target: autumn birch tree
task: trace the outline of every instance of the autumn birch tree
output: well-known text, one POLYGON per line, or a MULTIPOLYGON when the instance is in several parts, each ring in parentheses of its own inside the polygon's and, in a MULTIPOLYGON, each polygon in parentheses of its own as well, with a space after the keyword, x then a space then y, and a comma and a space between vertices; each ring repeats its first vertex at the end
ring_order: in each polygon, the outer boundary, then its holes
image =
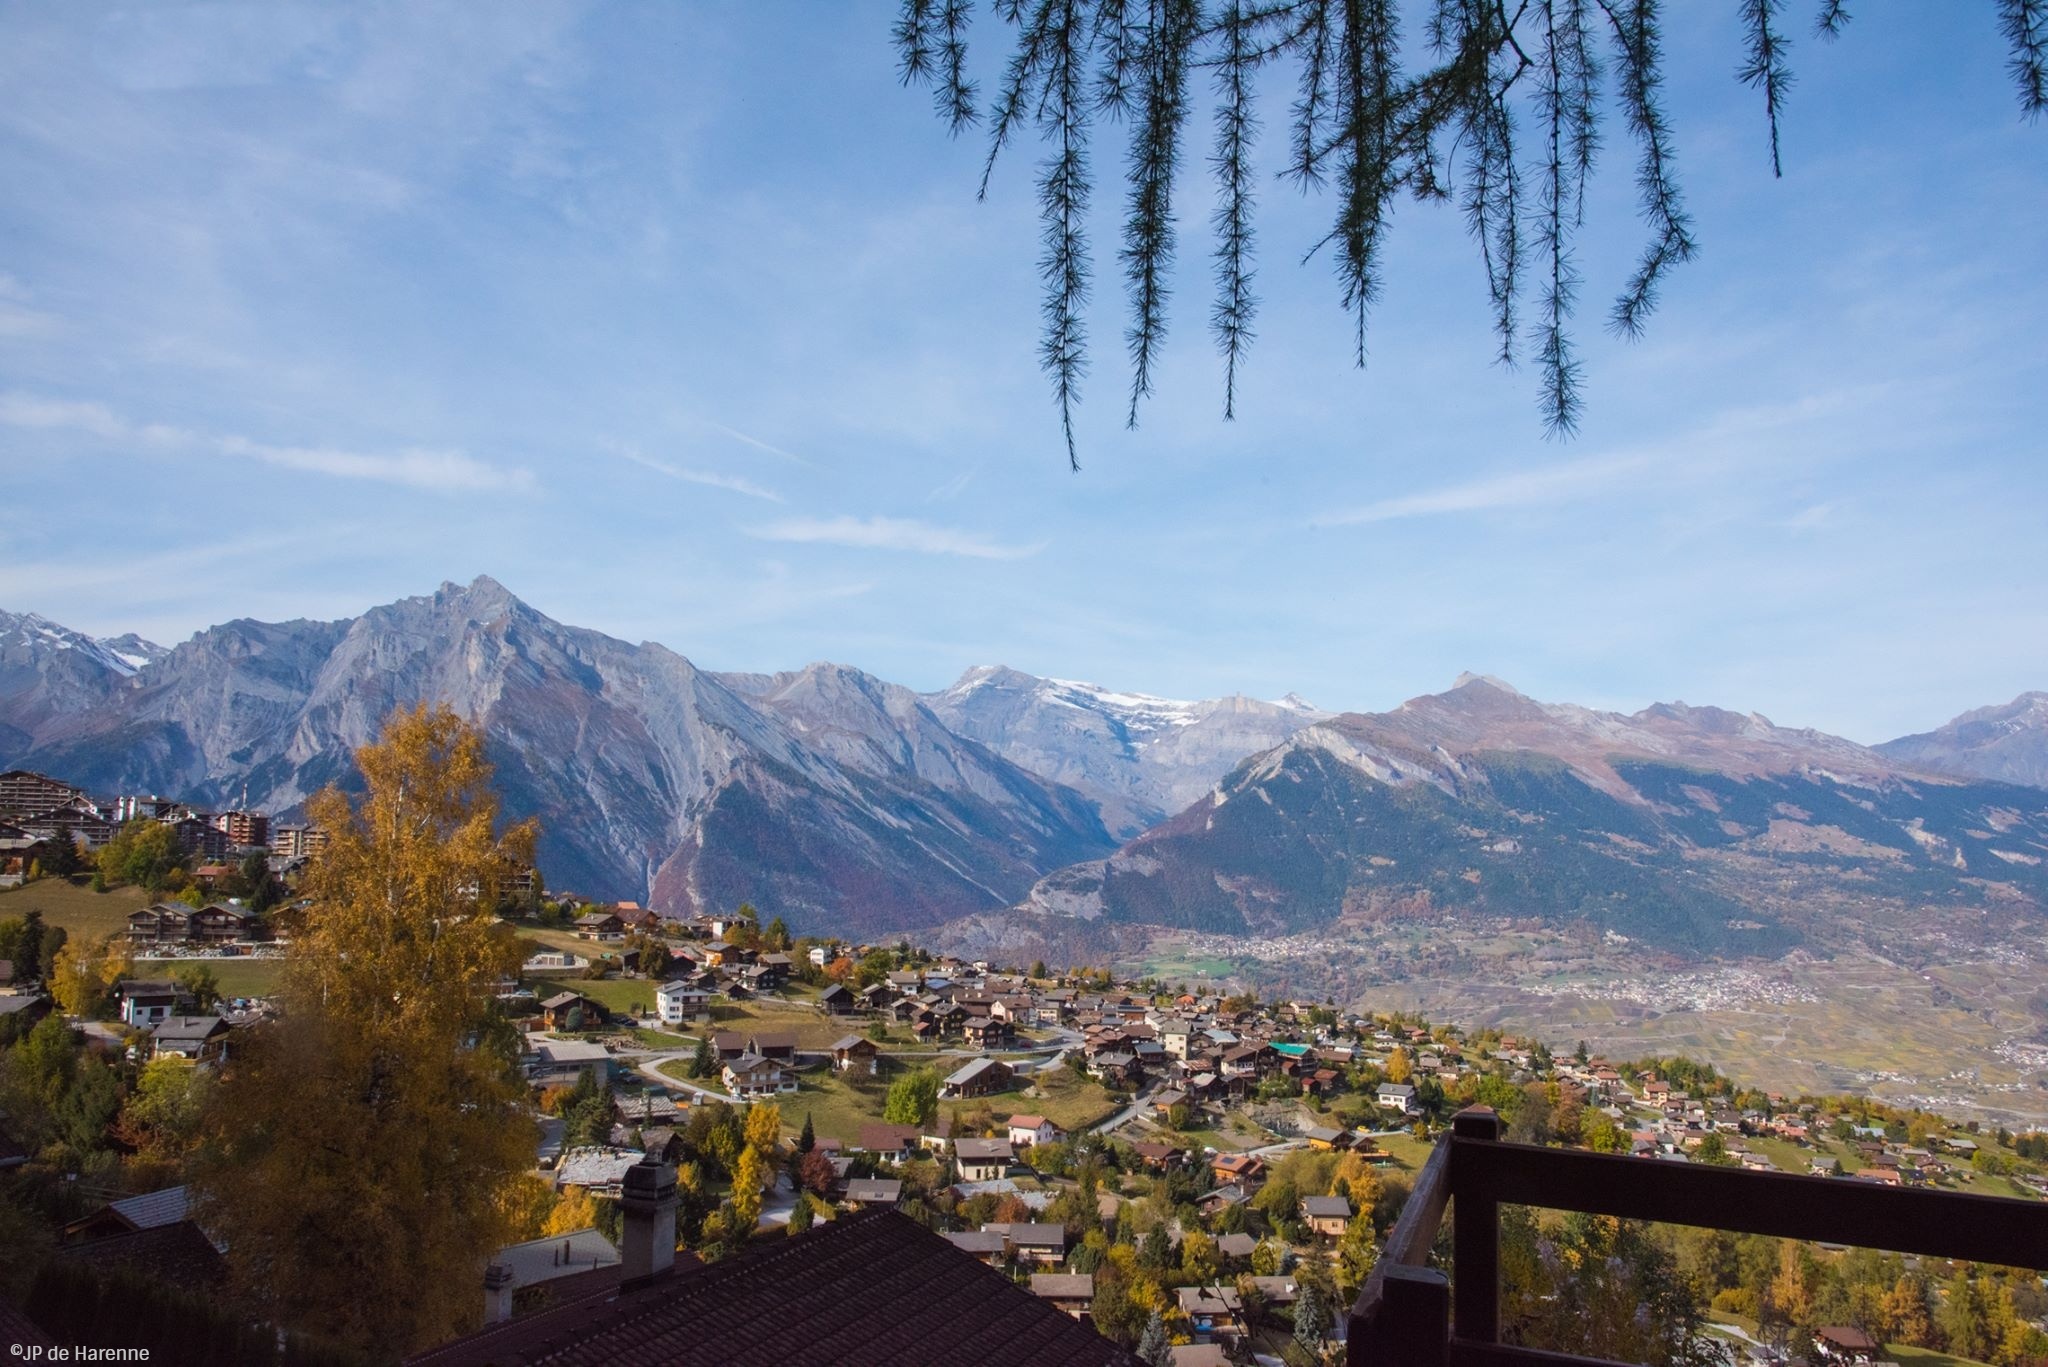
POLYGON ((491 914, 503 876, 531 855, 531 825, 500 833, 481 736, 442 706, 393 713, 380 740, 356 753, 367 792, 356 802, 331 787, 307 803, 308 818, 330 837, 307 871, 307 904, 279 917, 291 941, 281 984, 281 1018, 239 1039, 221 1083, 195 1181, 206 1225, 226 1246, 237 1289, 254 1311, 386 1355, 436 1343, 476 1323, 486 1260, 516 1230, 511 1189, 533 1165, 537 1137, 517 1068, 517 1039, 494 1010, 496 985, 519 965, 516 942, 491 914))

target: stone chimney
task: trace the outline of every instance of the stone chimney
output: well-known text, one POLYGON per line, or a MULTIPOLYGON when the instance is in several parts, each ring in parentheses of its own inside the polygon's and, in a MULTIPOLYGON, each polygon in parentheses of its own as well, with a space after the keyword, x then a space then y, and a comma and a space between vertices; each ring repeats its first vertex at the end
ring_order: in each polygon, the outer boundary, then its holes
POLYGON ((676 1235, 676 1181, 673 1167, 649 1157, 626 1170, 622 1185, 623 1229, 621 1243, 622 1278, 626 1283, 668 1272, 674 1266, 676 1235))
POLYGON ((513 1316, 514 1292, 514 1276, 511 1268, 501 1262, 488 1265, 484 1279, 485 1302, 484 1323, 488 1326, 509 1321, 513 1316))

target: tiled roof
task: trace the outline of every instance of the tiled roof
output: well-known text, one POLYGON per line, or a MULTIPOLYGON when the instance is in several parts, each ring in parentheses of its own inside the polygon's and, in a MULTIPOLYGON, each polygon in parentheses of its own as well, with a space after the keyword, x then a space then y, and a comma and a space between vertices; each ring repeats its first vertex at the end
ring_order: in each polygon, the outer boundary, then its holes
POLYGON ((30 1320, 5 1297, 0 1297, 0 1337, 15 1345, 45 1348, 56 1347, 55 1343, 40 1327, 30 1320))
POLYGON ((59 1256, 83 1263, 100 1272, 120 1270, 192 1290, 209 1290, 226 1281, 226 1267, 220 1253, 191 1220, 178 1221, 60 1247, 59 1256))
POLYGON ((884 1210, 844 1217, 792 1238, 769 1241, 742 1255, 571 1304, 456 1343, 414 1361, 444 1367, 580 1367, 589 1364, 761 1367, 791 1365, 971 1363, 994 1367, 1137 1367, 1138 1359, 907 1218, 884 1210))
POLYGON ((111 1202, 109 1208, 135 1229, 147 1229, 186 1220, 189 1213, 189 1200, 187 1188, 182 1185, 111 1202))

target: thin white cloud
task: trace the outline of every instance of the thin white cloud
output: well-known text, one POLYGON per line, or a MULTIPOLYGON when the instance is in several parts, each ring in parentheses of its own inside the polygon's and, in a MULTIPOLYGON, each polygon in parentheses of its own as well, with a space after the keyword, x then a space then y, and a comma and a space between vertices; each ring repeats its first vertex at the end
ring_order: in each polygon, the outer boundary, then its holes
POLYGON ((716 431, 732 439, 765 452, 804 466, 813 466, 812 462, 801 456, 778 447, 745 433, 716 422, 706 424, 716 431))
POLYGON ((625 447, 614 447, 615 452, 626 460, 679 481, 725 490, 776 503, 785 501, 780 493, 739 477, 681 467, 625 447))
POLYGON ((131 424, 102 404, 11 393, 0 395, 0 424, 19 428, 78 432, 110 442, 166 449, 210 452, 297 471, 386 483, 433 491, 526 492, 536 486, 529 470, 492 465, 459 451, 411 448, 392 453, 366 453, 328 448, 276 445, 236 435, 208 435, 162 424, 131 424))
POLYGON ((963 493, 979 472, 979 467, 965 469, 947 481, 931 490, 924 498, 926 503, 949 501, 963 493))
POLYGON ((843 516, 834 518, 793 518, 749 530, 749 534, 761 539, 786 542, 829 544, 865 549, 878 549, 999 560, 1025 559, 1041 552, 1047 543, 1012 545, 996 542, 978 534, 914 520, 883 517, 863 518, 843 516))
POLYGON ((1502 475, 1378 501, 1317 519, 1315 526, 1333 526, 1366 524, 1409 518, 1572 502, 1598 497, 1632 481, 1652 463, 1646 455, 1586 459, 1525 472, 1502 475))

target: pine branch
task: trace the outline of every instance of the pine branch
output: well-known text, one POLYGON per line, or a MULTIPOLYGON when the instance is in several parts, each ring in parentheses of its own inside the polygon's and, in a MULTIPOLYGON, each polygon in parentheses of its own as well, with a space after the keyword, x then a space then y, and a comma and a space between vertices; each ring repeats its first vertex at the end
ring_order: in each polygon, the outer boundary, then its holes
POLYGON ((970 22, 970 0, 945 0, 938 22, 941 79, 934 93, 935 106, 941 118, 947 122, 950 132, 956 136, 976 121, 976 86, 965 74, 967 28, 970 22))
POLYGON ((1223 19, 1224 54, 1217 75, 1217 127, 1213 165, 1219 182, 1220 201, 1212 219, 1218 239, 1214 254, 1218 297, 1211 314, 1212 330, 1226 362, 1224 418, 1233 420, 1238 364, 1252 341, 1256 301, 1252 293, 1253 199, 1250 146, 1257 130, 1251 86, 1255 56, 1242 0, 1228 0, 1223 19))
POLYGON ((1815 36, 1827 40, 1838 38, 1852 18, 1846 7, 1845 0, 1824 0, 1815 23, 1815 36))
POLYGON ((1052 375, 1071 469, 1080 470, 1073 430, 1073 410, 1087 362, 1083 315, 1089 295, 1089 257, 1084 224, 1091 192, 1085 152, 1087 130, 1083 90, 1087 43, 1078 0, 1043 0, 1039 13, 1044 19, 1045 80, 1041 107, 1057 150, 1044 164, 1039 183, 1043 249, 1039 265, 1046 292, 1042 306, 1045 328, 1040 345, 1041 364, 1052 375))
POLYGON ((1779 111, 1792 80, 1785 56, 1790 42, 1773 27, 1784 0, 1741 0, 1742 16, 1748 31, 1749 52, 1746 62, 1738 71, 1738 78, 1753 88, 1761 88, 1764 93, 1769 129, 1774 177, 1783 177, 1780 150, 1779 111))
POLYGON ((1641 335, 1645 318, 1655 309, 1660 278, 1671 265, 1690 260, 1696 251, 1689 215, 1685 212, 1671 166, 1673 159, 1669 133, 1660 101, 1662 79, 1657 0, 1633 0, 1620 15, 1604 0, 1602 5, 1612 28, 1620 71, 1620 93, 1625 116, 1640 149, 1636 179, 1644 218, 1654 237, 1612 310, 1609 323, 1616 333, 1634 339, 1641 335))
POLYGON ((1028 24, 1022 21, 1022 0, 1012 0, 999 11, 1011 22, 1021 24, 1018 45, 1008 64, 1003 88, 992 111, 989 148, 976 197, 985 199, 991 173, 1000 153, 1025 117, 1025 109, 1033 103, 1033 92, 1045 83, 1046 36, 1057 0, 1040 0, 1028 24))
POLYGON ((1195 0, 1151 0, 1144 50, 1145 83, 1144 120, 1134 133, 1129 174, 1130 193, 1121 258, 1131 299, 1132 321, 1125 335, 1134 371, 1126 425, 1135 428, 1140 400, 1152 393, 1151 369, 1155 354, 1165 335, 1165 309, 1171 291, 1167 277, 1176 247, 1171 198, 1185 116, 1186 57, 1198 16, 1195 0))
POLYGON ((1333 100, 1331 69, 1334 60, 1330 0, 1320 0, 1312 6, 1303 31, 1303 68, 1297 97, 1291 109, 1293 154, 1286 172, 1305 190, 1323 184, 1318 148, 1333 100))
POLYGON ((1570 255, 1565 206, 1571 195, 1571 162, 1566 149, 1572 112, 1570 104, 1569 36, 1561 33, 1557 10, 1558 0, 1544 0, 1538 103, 1546 119, 1548 135, 1538 226, 1539 240, 1548 258, 1549 276, 1542 298, 1543 315, 1536 332, 1536 354, 1543 371, 1541 405, 1547 432, 1568 435, 1576 430, 1580 411, 1579 372, 1566 324, 1572 310, 1578 277, 1570 255))
POLYGON ((2024 117, 2031 121, 2048 111, 2048 0, 1999 0, 2000 27, 2013 49, 2007 67, 2020 87, 2020 99, 2024 117))

